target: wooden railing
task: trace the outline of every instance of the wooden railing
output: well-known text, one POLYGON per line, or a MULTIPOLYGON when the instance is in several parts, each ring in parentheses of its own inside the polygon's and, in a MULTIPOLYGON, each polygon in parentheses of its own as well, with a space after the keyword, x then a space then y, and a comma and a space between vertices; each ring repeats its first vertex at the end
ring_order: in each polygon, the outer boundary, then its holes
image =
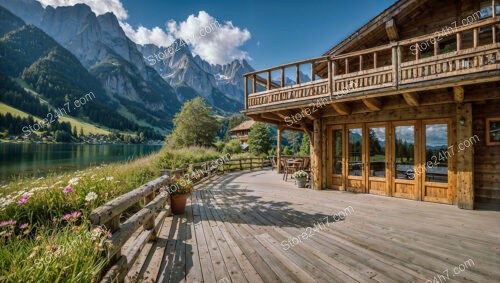
POLYGON ((500 22, 500 17, 496 16, 469 25, 447 30, 441 35, 435 33, 372 48, 336 56, 326 56, 292 63, 250 73, 245 74, 246 109, 250 109, 290 102, 294 102, 329 96, 342 96, 361 91, 370 91, 388 88, 397 90, 404 86, 406 92, 409 84, 500 69, 500 61, 499 44, 497 40, 497 26, 500 22), (456 50, 440 55, 440 41, 444 38, 455 38, 453 44, 456 50), (295 85, 285 86, 285 68, 295 67, 295 85), (301 65, 310 65, 311 75, 311 80, 305 83, 300 81, 300 69, 301 65), (472 32, 472 45, 469 49, 463 47, 463 35, 472 32), (419 44, 425 42, 433 42, 429 49, 424 51, 431 57, 423 58, 419 44), (281 84, 274 83, 271 75, 276 71, 281 71, 281 84), (480 45, 480 38, 491 31, 491 41, 486 44, 480 45), (414 50, 414 57, 410 58, 402 51, 414 50), (381 55, 385 55, 386 62, 381 62, 381 55), (357 64, 357 70, 352 70, 353 63, 357 64), (258 85, 265 90, 259 92, 258 85), (249 91, 249 82, 252 82, 252 87, 249 91))
POLYGON ((169 185, 171 185, 171 177, 175 176, 182 177, 189 173, 189 177, 195 185, 201 183, 217 174, 237 170, 264 168, 269 165, 269 160, 264 158, 244 158, 240 159, 215 160, 191 164, 187 168, 161 170, 162 176, 114 199, 96 209, 91 213, 90 218, 92 225, 105 228, 110 231, 112 236, 106 241, 109 259, 109 267, 100 282, 122 282, 147 242, 155 239, 167 216, 171 216, 169 185), (126 214, 132 208, 142 203, 143 207, 131 215, 126 214), (124 219, 125 215, 129 217, 124 219))

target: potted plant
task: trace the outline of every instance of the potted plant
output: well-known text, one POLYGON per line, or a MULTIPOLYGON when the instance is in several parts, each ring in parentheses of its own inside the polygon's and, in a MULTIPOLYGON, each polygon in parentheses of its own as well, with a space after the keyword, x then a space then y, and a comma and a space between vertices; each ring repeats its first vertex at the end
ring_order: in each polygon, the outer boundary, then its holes
POLYGON ((298 172, 293 173, 293 177, 295 180, 296 186, 299 188, 304 188, 306 187, 306 183, 308 174, 304 171, 302 170, 296 171, 298 172))
POLYGON ((173 215, 179 215, 184 214, 187 200, 187 197, 192 193, 193 189, 193 184, 191 180, 181 178, 173 177, 171 180, 170 190, 171 208, 173 215))

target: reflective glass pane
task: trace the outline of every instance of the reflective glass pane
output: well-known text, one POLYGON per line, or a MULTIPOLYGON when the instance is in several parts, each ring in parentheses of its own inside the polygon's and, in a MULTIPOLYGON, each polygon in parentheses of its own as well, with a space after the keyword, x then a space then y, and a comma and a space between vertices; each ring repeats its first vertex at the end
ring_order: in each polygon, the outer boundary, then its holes
POLYGON ((332 159, 333 165, 332 163, 333 173, 334 174, 342 175, 342 130, 333 130, 332 137, 333 137, 332 144, 332 152, 333 154, 332 159))
POLYGON ((386 127, 377 127, 375 128, 369 128, 369 136, 370 170, 370 177, 378 177, 385 178, 386 156, 386 127))
POLYGON ((426 159, 425 168, 425 176, 426 182, 431 182, 448 183, 448 160, 449 156, 448 151, 448 124, 427 124, 425 131, 425 141, 426 139, 425 150, 426 159))
POLYGON ((415 132, 415 126, 395 126, 395 137, 396 141, 395 146, 396 175, 396 179, 405 179, 410 180, 414 179, 414 154, 415 132))
POLYGON ((349 168, 348 172, 349 176, 362 176, 362 170, 363 166, 362 161, 362 128, 356 128, 354 129, 349 129, 348 134, 349 145, 348 156, 348 164, 349 168))

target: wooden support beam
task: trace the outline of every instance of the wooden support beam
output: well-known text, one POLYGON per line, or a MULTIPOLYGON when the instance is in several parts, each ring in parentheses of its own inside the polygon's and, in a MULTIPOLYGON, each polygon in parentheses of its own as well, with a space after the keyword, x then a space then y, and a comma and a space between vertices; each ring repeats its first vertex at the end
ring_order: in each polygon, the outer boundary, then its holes
POLYGON ((281 141, 283 129, 280 127, 278 127, 277 134, 277 172, 278 174, 281 173, 282 169, 281 159, 282 152, 281 141))
POLYGON ((314 67, 315 69, 315 64, 313 63, 311 63, 311 81, 315 81, 315 71, 314 67))
POLYGON ((311 147, 310 151, 311 155, 311 164, 312 184, 311 188, 315 190, 321 190, 321 166, 322 162, 321 157, 322 157, 321 148, 322 141, 321 120, 315 120, 313 123, 313 139, 311 139, 311 147))
POLYGON ((244 80, 244 84, 245 100, 245 109, 248 109, 249 105, 248 104, 248 77, 245 76, 244 80))
POLYGON ((281 87, 285 87, 285 69, 283 68, 281 68, 281 87))
POLYGON ((296 65, 296 84, 300 84, 300 65, 296 65))
POLYGON ((402 95, 406 103, 411 106, 419 106, 420 104, 420 99, 418 93, 413 92, 410 92, 406 93, 402 93, 402 95))
POLYGON ((479 41, 479 29, 477 28, 476 27, 473 31, 473 47, 476 48, 478 47, 479 41))
POLYGON ((377 67, 378 62, 376 61, 378 60, 377 55, 378 57, 377 52, 374 52, 373 56, 374 58, 374 69, 378 68, 377 67))
POLYGON ((335 111, 339 113, 341 115, 347 115, 351 114, 352 109, 348 104, 343 102, 338 102, 340 103, 335 103, 331 104, 335 111))
POLYGON ((305 121, 301 120, 300 122, 299 120, 299 123, 301 127, 305 134, 307 134, 310 140, 314 140, 313 133, 308 127, 305 121))
POLYGON ((334 77, 333 70, 333 62, 329 60, 327 61, 328 67, 328 74, 329 92, 331 96, 333 92, 333 75, 334 77))
POLYGON ((420 44, 418 43, 415 44, 416 49, 414 50, 416 50, 415 55, 415 59, 418 60, 420 59, 421 52, 420 49, 420 44))
POLYGON ((461 86, 457 86, 453 88, 454 98, 455 102, 458 103, 463 103, 464 101, 464 88, 461 86))
POLYGON ((253 75, 252 84, 252 93, 256 93, 257 91, 257 75, 253 75))
POLYGON ((382 110, 382 107, 383 105, 380 99, 374 98, 365 98, 367 99, 363 99, 362 101, 367 108, 373 111, 378 111, 382 110))
POLYGON ((308 107, 304 108, 301 108, 301 113, 310 120, 313 121, 320 118, 321 117, 321 113, 322 111, 317 107, 313 106, 312 109, 308 107))
MULTIPOLYGON (((456 169, 457 203, 459 208, 472 210, 474 207, 474 147, 472 143, 471 146, 462 148, 455 148, 457 163, 456 169)), ((467 103, 465 104, 457 104, 456 118, 457 128, 457 144, 464 144, 465 141, 469 141, 473 136, 472 103, 467 103)))
POLYGON ((347 58, 345 58, 345 74, 348 74, 349 72, 349 59, 347 58))
POLYGON ((363 69, 363 55, 359 55, 359 71, 362 71, 363 69))
POLYGON ((386 22, 386 27, 385 25, 387 35, 390 41, 398 41, 400 37, 399 38, 399 33, 394 19, 390 19, 390 20, 386 22))
POLYGON ((457 51, 460 51, 462 48, 462 40, 461 33, 457 33, 456 35, 456 39, 457 51))
POLYGON ((271 71, 268 71, 267 74, 267 90, 271 90, 272 83, 271 76, 271 71))
POLYGON ((440 55, 439 54, 439 42, 438 38, 434 38, 434 56, 440 55))

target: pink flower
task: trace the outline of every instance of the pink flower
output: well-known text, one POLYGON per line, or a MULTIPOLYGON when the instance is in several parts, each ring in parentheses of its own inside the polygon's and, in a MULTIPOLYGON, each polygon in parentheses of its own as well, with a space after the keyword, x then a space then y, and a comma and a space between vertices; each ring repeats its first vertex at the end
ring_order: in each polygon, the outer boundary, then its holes
POLYGON ((74 190, 71 186, 67 186, 63 191, 64 194, 68 194, 74 191, 74 190))
POLYGON ((19 228, 19 229, 23 230, 27 228, 29 225, 28 223, 26 223, 22 224, 19 228))
POLYGON ((20 200, 19 199, 17 203, 19 204, 17 205, 21 205, 26 204, 30 196, 29 194, 24 194, 22 198, 20 200))
POLYGON ((15 225, 17 222, 18 221, 10 220, 8 221, 6 221, 0 222, 0 227, 9 226, 15 225))
POLYGON ((62 219, 68 221, 74 220, 82 215, 81 214, 80 212, 75 212, 68 214, 64 215, 62 219))

